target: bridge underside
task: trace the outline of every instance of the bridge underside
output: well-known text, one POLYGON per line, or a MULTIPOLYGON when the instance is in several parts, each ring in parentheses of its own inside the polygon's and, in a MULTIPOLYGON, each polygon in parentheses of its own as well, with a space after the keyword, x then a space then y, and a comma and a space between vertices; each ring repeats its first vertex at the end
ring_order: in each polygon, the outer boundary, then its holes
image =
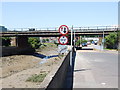
MULTIPOLYGON (((50 33, 46 32, 47 33, 43 32, 8 32, 0 33, 0 36, 3 37, 17 37, 15 39, 15 43, 17 47, 28 47, 29 43, 28 45, 28 37, 57 37, 62 36, 57 32, 59 31, 55 32, 48 32, 50 33)), ((103 32, 75 32, 75 36, 92 36, 96 35, 100 37, 104 36, 103 35, 103 32)), ((105 30, 104 35, 108 35, 110 32, 111 31, 107 32, 105 30)), ((71 32, 69 32, 67 36, 68 36, 69 39, 70 39, 70 38, 71 34, 71 32)), ((68 40, 70 41, 71 41, 71 40, 68 40)))
MULTIPOLYGON (((5 37, 15 37, 20 36, 33 37, 58 37, 62 35, 54 33, 44 34, 11 34, 7 33, 9 34, 3 34, 0 36, 5 37)), ((75 33, 76 36, 88 36, 93 35, 91 36, 95 35, 99 35, 100 36, 104 34, 102 33, 75 33)), ((110 32, 105 32, 104 35, 108 35, 109 33, 110 32)), ((68 36, 72 35, 70 34, 69 32, 68 36)), ((73 34, 74 34, 74 33, 73 32, 73 34)))

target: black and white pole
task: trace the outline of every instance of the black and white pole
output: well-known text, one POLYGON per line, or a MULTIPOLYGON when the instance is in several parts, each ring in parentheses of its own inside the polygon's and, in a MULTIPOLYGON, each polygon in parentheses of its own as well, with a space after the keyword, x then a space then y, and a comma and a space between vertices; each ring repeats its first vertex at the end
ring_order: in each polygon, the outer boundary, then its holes
POLYGON ((71 46, 70 59, 70 65, 72 68, 72 46, 73 36, 72 38, 73 34, 72 36, 73 28, 73 27, 72 25, 71 32, 71 46))

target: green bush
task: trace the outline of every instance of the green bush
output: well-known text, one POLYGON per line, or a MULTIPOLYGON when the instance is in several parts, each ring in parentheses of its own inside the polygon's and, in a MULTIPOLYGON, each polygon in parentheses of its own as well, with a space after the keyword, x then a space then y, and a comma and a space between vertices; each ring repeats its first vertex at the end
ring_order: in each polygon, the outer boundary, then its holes
POLYGON ((42 39, 42 42, 45 43, 46 41, 46 39, 42 39))
POLYGON ((11 44, 11 38, 7 37, 4 37, 0 38, 1 40, 2 38, 2 46, 10 46, 11 44))
POLYGON ((49 39, 46 39, 47 42, 49 42, 49 39))
POLYGON ((80 40, 77 40, 76 45, 76 46, 80 46, 80 40))
POLYGON ((117 49, 117 43, 118 45, 117 38, 117 33, 115 31, 114 33, 110 33, 109 35, 105 37, 105 42, 106 48, 111 49, 117 49))
POLYGON ((80 42, 82 44, 83 43, 87 43, 87 40, 84 40, 80 39, 82 40, 77 40, 76 45, 79 46, 80 46, 80 42))
POLYGON ((55 41, 54 40, 54 44, 58 46, 59 45, 61 45, 55 41))
POLYGON ((31 37, 28 39, 28 43, 32 46, 32 48, 38 49, 40 46, 41 45, 40 42, 39 38, 35 38, 31 37))
POLYGON ((81 43, 87 43, 87 40, 82 40, 81 43))

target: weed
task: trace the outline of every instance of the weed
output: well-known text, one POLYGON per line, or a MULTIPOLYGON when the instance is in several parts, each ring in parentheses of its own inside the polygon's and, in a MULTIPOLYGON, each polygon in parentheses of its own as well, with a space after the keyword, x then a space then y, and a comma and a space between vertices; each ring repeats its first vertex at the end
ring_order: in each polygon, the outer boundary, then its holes
POLYGON ((26 80, 26 81, 33 82, 42 82, 46 76, 47 74, 48 73, 44 73, 37 75, 38 74, 33 75, 26 80))

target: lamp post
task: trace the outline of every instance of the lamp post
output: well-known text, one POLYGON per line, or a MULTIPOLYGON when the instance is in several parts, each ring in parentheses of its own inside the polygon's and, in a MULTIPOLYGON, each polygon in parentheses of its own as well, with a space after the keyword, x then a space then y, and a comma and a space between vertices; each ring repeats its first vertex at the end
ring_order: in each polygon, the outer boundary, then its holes
POLYGON ((73 28, 73 27, 72 25, 71 32, 71 47, 70 60, 70 65, 72 69, 72 48, 73 36, 72 38, 73 34, 72 36, 73 28))
MULTIPOLYGON (((103 31, 103 41, 102 39, 103 46, 102 50, 104 50, 104 28, 103 31)), ((106 28, 107 30, 107 27, 106 28)))
POLYGON ((75 48, 75 29, 74 31, 74 50, 75 48))

